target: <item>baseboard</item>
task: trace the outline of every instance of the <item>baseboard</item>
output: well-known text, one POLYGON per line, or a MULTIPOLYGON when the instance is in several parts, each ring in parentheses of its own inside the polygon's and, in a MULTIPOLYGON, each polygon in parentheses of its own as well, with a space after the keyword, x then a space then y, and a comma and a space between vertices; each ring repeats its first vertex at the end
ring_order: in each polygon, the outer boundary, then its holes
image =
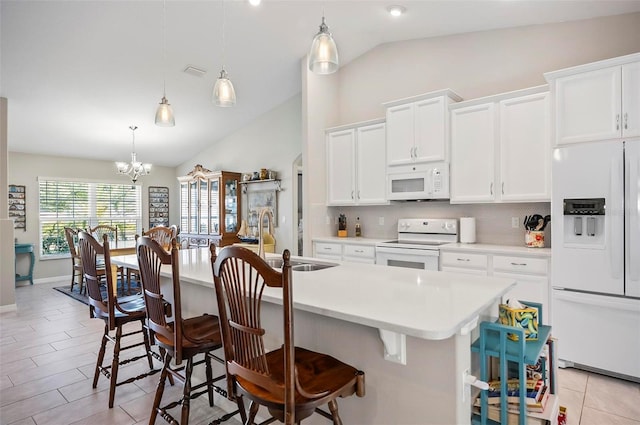
POLYGON ((52 277, 48 277, 44 278, 34 279, 34 284, 44 284, 48 283, 65 282, 71 282, 71 275, 64 275, 62 276, 52 277))
POLYGON ((17 310, 17 305, 15 304, 9 304, 11 305, 6 305, 0 306, 0 313, 15 311, 17 310))

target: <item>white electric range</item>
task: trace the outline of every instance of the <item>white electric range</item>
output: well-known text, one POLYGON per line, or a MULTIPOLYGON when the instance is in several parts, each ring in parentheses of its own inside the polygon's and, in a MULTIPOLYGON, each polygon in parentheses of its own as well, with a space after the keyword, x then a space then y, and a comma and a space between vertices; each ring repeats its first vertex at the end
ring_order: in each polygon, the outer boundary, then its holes
POLYGON ((458 242, 458 219, 433 219, 423 218, 421 219, 398 219, 398 239, 376 244, 376 264, 384 265, 437 271, 439 267, 439 247, 445 244, 458 242))

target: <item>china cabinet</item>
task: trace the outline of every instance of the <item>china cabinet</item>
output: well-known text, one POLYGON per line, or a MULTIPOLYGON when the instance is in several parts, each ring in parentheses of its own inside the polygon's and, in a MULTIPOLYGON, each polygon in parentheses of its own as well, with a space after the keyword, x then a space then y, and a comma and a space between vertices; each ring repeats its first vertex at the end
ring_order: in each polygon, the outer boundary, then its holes
POLYGON ((239 242, 237 235, 241 210, 240 182, 241 178, 241 173, 222 171, 211 171, 199 165, 194 168, 188 175, 178 178, 180 185, 180 241, 183 246, 206 246, 212 242, 219 246, 224 246, 239 242))

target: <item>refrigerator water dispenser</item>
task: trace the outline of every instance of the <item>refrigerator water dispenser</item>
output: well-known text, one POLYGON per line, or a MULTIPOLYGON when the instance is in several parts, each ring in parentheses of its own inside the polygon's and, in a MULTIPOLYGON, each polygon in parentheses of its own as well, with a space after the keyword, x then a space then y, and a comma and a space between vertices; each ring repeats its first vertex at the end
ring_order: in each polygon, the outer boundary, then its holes
POLYGON ((605 202, 605 198, 583 198, 579 199, 563 199, 564 212, 564 240, 565 246, 591 248, 600 248, 604 247, 606 207, 605 202))

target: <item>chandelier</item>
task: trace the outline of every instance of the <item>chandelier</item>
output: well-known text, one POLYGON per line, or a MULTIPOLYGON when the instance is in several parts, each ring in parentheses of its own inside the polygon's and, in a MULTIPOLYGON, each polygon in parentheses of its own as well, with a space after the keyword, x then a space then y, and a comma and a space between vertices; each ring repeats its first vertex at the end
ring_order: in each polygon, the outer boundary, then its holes
POLYGON ((133 146, 131 156, 131 163, 121 162, 115 162, 117 168, 118 174, 122 174, 130 176, 133 183, 136 183, 138 177, 150 174, 152 164, 144 164, 138 161, 137 160, 135 150, 135 131, 137 128, 137 126, 132 126, 128 127, 132 130, 132 134, 133 146))

